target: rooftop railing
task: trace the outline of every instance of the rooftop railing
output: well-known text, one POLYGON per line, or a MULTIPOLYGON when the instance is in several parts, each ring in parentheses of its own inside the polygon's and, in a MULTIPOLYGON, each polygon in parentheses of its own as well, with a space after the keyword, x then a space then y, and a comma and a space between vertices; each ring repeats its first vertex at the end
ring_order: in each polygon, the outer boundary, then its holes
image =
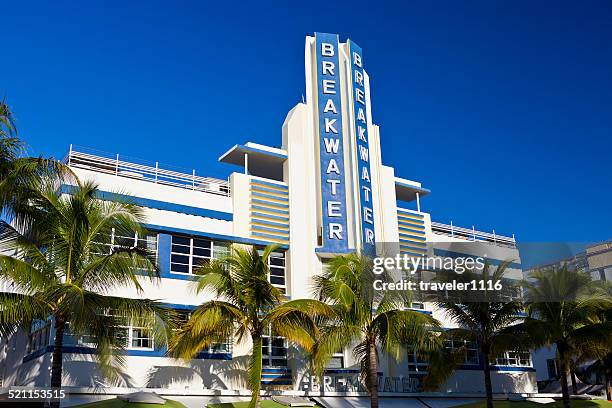
POLYGON ((481 242, 487 242, 506 247, 516 248, 516 241, 513 233, 512 237, 495 234, 495 230, 491 233, 475 230, 474 226, 471 229, 454 226, 453 224, 445 224, 431 221, 432 233, 440 234, 467 240, 481 242))
POLYGON ((148 162, 115 154, 107 153, 84 147, 79 147, 71 145, 70 150, 63 162, 70 166, 108 174, 160 184, 226 196, 230 195, 229 183, 225 180, 207 177, 198 176, 194 169, 190 174, 178 169, 171 170, 169 166, 160 167, 159 162, 148 162))

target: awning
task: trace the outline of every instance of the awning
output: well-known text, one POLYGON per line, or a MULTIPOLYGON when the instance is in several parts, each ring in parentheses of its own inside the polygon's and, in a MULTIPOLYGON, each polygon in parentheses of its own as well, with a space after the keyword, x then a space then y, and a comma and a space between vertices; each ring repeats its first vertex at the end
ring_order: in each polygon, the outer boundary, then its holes
POLYGON ((283 174, 283 164, 287 159, 287 153, 285 150, 249 142, 243 145, 235 145, 222 155, 219 159, 220 162, 228 163, 248 168, 248 173, 257 176, 269 178, 276 180, 282 180, 283 174))
POLYGON ((415 201, 417 192, 421 198, 422 197, 431 193, 431 191, 422 187, 420 183, 405 179, 397 177, 395 177, 395 181, 396 199, 400 201, 408 202, 415 201))

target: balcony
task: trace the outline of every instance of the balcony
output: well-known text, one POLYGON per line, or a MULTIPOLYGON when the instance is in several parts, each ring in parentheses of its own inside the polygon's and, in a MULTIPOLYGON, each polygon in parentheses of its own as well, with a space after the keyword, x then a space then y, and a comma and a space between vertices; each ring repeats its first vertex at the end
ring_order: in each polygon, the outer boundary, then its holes
POLYGON ((491 233, 475 230, 473 226, 471 229, 454 226, 453 224, 446 224, 434 222, 432 220, 431 227, 433 233, 471 241, 492 243, 495 245, 513 248, 516 248, 516 241, 514 235, 510 236, 497 235, 494 231, 491 233))
POLYGON ((169 166, 160 167, 158 162, 148 162, 136 159, 130 159, 114 154, 98 151, 84 147, 78 147, 71 145, 69 153, 62 161, 68 166, 123 177, 192 190, 225 196, 231 196, 229 183, 225 180, 207 177, 197 176, 194 169, 190 174, 177 169, 170 169, 169 166))

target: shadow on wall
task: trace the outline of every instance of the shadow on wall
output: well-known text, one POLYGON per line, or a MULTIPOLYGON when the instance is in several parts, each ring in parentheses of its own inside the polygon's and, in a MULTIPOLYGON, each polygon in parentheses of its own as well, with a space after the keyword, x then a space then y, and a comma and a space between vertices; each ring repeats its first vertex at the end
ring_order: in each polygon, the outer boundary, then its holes
POLYGON ((18 373, 15 385, 26 386, 43 387, 47 386, 50 379, 49 371, 47 369, 50 365, 50 355, 47 354, 40 358, 32 360, 20 366, 15 367, 18 373))
POLYGON ((500 374, 492 376, 492 381, 494 392, 502 393, 506 394, 520 392, 537 392, 535 377, 535 373, 504 373, 503 378, 500 374))
MULTIPOLYGON (((64 361, 63 378, 64 384, 72 384, 76 386, 97 388, 114 387, 134 387, 135 385, 131 376, 119 370, 117 373, 117 378, 110 380, 102 374, 96 361, 91 358, 87 360, 80 360, 64 361)), ((80 356, 83 357, 91 357, 89 356, 80 356)))
POLYGON ((240 356, 232 359, 223 361, 215 360, 196 360, 184 361, 176 360, 178 364, 172 365, 161 365, 152 367, 147 374, 146 388, 181 388, 192 384, 196 381, 200 382, 203 389, 247 389, 247 372, 249 360, 249 356, 240 356))

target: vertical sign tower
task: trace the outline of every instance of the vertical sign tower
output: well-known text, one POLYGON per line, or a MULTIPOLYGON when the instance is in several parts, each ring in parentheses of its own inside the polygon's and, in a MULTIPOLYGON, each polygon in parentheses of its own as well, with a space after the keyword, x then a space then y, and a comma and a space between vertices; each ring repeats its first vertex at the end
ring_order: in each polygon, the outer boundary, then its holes
POLYGON ((367 110, 362 51, 361 47, 350 40, 348 41, 350 74, 348 80, 353 104, 354 136, 354 142, 357 166, 355 178, 358 180, 359 212, 357 216, 360 222, 362 248, 366 255, 372 256, 376 254, 372 197, 369 139, 367 121, 367 110))
POLYGON ((321 206, 322 222, 322 246, 321 251, 327 253, 342 253, 348 251, 347 220, 347 210, 342 113, 339 54, 339 40, 337 34, 315 33, 317 102, 320 172, 321 206))

